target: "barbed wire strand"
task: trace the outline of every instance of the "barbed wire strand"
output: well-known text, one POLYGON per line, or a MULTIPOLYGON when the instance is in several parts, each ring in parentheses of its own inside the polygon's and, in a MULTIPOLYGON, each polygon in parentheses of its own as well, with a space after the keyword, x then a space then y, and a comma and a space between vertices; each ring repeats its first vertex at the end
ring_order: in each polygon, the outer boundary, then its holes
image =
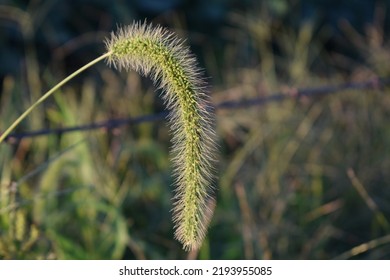
MULTIPOLYGON (((367 89, 380 89, 390 84, 390 78, 377 78, 358 83, 347 83, 336 85, 312 88, 308 88, 292 90, 292 94, 280 93, 280 92, 266 96, 234 101, 225 101, 215 105, 214 108, 217 110, 226 110, 239 109, 263 105, 273 102, 281 102, 287 99, 299 99, 303 97, 310 97, 310 98, 337 93, 348 90, 355 90, 359 91, 367 89)), ((79 131, 86 131, 100 129, 102 128, 111 129, 126 125, 137 125, 146 122, 154 122, 166 118, 169 113, 167 110, 156 114, 146 115, 138 117, 134 117, 114 119, 77 126, 65 127, 53 129, 44 129, 26 132, 13 133, 6 137, 7 142, 11 142, 25 138, 29 138, 54 134, 60 135, 61 134, 79 131)))

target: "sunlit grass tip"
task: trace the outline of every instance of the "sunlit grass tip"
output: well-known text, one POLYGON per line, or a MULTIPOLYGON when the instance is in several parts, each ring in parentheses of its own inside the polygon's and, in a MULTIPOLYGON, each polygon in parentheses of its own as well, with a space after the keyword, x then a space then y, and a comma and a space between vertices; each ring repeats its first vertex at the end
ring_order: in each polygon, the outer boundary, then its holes
POLYGON ((206 91, 206 85, 199 69, 195 58, 181 40, 176 37, 173 33, 159 26, 155 27, 142 23, 136 23, 130 26, 119 27, 106 42, 107 52, 112 54, 107 57, 108 63, 119 69, 133 69, 143 75, 149 75, 157 86, 162 89, 164 93, 162 97, 170 112, 169 119, 172 135, 172 150, 176 188, 174 201, 173 217, 176 229, 175 236, 183 245, 185 249, 193 250, 199 247, 205 235, 211 214, 208 204, 212 196, 213 165, 215 160, 216 147, 215 147, 212 112, 206 91))
POLYGON ((191 250, 199 247, 205 235, 212 211, 208 205, 212 205, 212 183, 214 175, 213 168, 216 154, 213 111, 206 92, 206 85, 199 69, 195 58, 181 40, 176 37, 173 33, 159 26, 154 27, 145 23, 134 23, 133 25, 120 27, 105 41, 107 52, 71 74, 44 94, 18 117, 0 136, 0 143, 2 143, 16 126, 29 115, 31 111, 44 101, 62 86, 88 68, 105 59, 107 62, 120 70, 124 69, 128 70, 133 69, 143 75, 150 75, 156 86, 162 89, 164 93, 162 97, 167 107, 170 111, 169 119, 172 135, 172 150, 176 187, 174 199, 173 218, 175 225, 175 236, 183 245, 184 249, 191 250))

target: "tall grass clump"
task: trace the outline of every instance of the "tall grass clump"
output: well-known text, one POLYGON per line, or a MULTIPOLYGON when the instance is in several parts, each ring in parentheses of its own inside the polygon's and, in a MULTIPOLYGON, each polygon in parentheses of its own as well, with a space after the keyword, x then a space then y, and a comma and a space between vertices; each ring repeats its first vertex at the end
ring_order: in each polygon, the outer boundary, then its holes
POLYGON ((212 111, 205 90, 205 84, 202 78, 195 59, 181 41, 172 33, 160 27, 155 27, 142 23, 134 23, 133 25, 118 28, 117 32, 113 32, 110 38, 105 41, 107 52, 101 56, 74 72, 47 92, 21 115, 0 137, 0 144, 9 134, 29 113, 63 85, 86 69, 100 61, 105 60, 111 65, 120 70, 134 70, 143 75, 149 75, 158 88, 162 89, 164 93, 163 98, 167 107, 170 111, 169 120, 173 137, 173 145, 172 149, 176 188, 174 200, 173 218, 175 225, 175 237, 182 243, 185 250, 192 250, 199 247, 205 235, 211 214, 211 210, 208 206, 212 200, 211 191, 213 176, 212 166, 214 161, 216 152, 214 138, 212 111))

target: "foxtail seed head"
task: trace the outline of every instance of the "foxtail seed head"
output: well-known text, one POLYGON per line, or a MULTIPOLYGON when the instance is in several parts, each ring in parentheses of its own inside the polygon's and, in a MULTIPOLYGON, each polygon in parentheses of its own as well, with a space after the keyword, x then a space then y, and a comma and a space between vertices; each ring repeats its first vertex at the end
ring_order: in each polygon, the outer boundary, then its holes
POLYGON ((174 200, 173 218, 175 225, 175 236, 183 245, 184 249, 191 250, 199 247, 205 235, 212 211, 209 207, 212 193, 213 166, 216 151, 215 147, 211 108, 205 92, 205 84, 200 74, 195 58, 190 53, 188 48, 172 33, 162 28, 135 22, 132 26, 120 27, 106 42, 107 53, 111 54, 107 58, 108 64, 120 69, 133 69, 144 76, 149 75, 156 85, 165 92, 163 98, 167 107, 171 112, 169 116, 173 145, 172 149, 176 188, 174 200))

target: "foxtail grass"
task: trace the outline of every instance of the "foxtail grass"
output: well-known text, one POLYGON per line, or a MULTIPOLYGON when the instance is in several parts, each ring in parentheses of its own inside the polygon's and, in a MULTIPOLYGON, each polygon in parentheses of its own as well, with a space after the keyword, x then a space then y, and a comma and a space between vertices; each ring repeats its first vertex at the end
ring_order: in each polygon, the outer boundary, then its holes
POLYGON ((163 93, 162 97, 170 113, 168 117, 172 135, 172 154, 176 189, 174 198, 173 217, 175 232, 175 238, 181 242, 185 250, 191 250, 199 248, 206 233, 212 210, 208 206, 212 198, 213 167, 216 151, 214 138, 213 119, 213 112, 206 93, 206 85, 199 69, 195 58, 181 40, 168 30, 143 23, 134 23, 133 25, 120 27, 105 41, 106 53, 77 70, 52 88, 33 104, 13 123, 5 131, 0 137, 0 143, 4 141, 13 129, 38 106, 67 82, 88 68, 102 60, 106 60, 109 65, 121 70, 136 70, 140 75, 150 76, 156 86, 162 89, 163 93))

